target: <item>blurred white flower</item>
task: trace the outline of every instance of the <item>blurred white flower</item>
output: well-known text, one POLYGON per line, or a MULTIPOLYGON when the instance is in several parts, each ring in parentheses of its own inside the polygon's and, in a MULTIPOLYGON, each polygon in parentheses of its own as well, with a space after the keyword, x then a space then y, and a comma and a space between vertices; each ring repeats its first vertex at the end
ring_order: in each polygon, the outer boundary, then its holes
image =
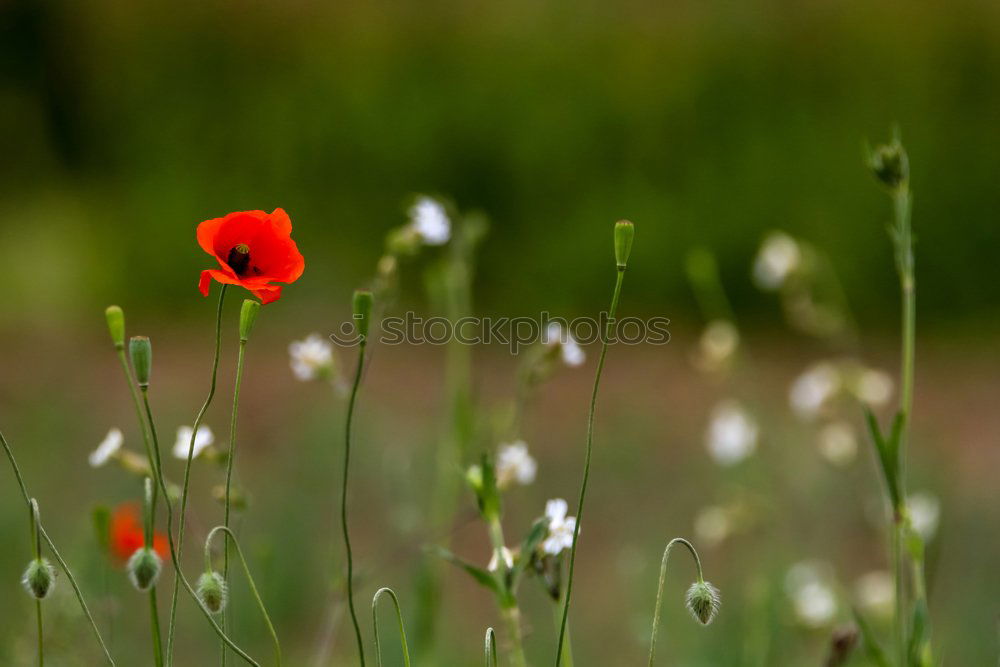
POLYGON ((573 337, 571 333, 558 322, 550 322, 547 328, 545 340, 545 344, 549 346, 558 346, 563 363, 571 367, 576 367, 582 365, 585 361, 586 357, 585 353, 578 343, 573 337))
POLYGON ((907 508, 912 528, 922 537, 925 542, 930 540, 936 532, 939 522, 941 505, 939 499, 928 492, 917 492, 907 496, 907 508))
POLYGON ((840 373, 834 365, 828 362, 819 362, 806 369, 793 383, 790 389, 789 399, 792 408, 796 414, 803 418, 808 419, 816 417, 838 392, 841 384, 840 373))
POLYGON ((568 505, 564 499, 552 499, 547 502, 546 506, 545 515, 548 520, 548 535, 541 545, 544 552, 553 556, 558 555, 561 551, 572 547, 576 521, 576 517, 567 517, 568 505))
POLYGON ((854 587, 856 597, 860 606, 869 613, 884 619, 891 618, 894 612, 894 604, 895 596, 893 579, 889 572, 879 570, 867 573, 857 580, 854 587))
POLYGON ((292 342, 289 346, 290 362, 291 369, 296 378, 302 381, 308 381, 318 379, 324 379, 330 376, 333 366, 333 352, 331 343, 316 333, 308 335, 304 340, 292 342))
POLYGON ((93 452, 89 455, 88 460, 91 467, 99 467, 103 465, 121 449, 123 442, 123 433, 117 428, 111 428, 103 440, 93 452))
POLYGON ((894 384, 892 378, 886 372, 875 369, 863 369, 855 380, 853 390, 858 399, 864 403, 876 407, 881 406, 888 402, 892 395, 894 384))
POLYGON ((793 238, 782 232, 773 232, 766 237, 759 250, 754 263, 753 276, 758 287, 765 290, 774 290, 780 288, 786 280, 801 264, 802 254, 798 244, 793 238))
POLYGON ((513 482, 523 485, 531 484, 535 479, 537 468, 537 463, 529 453, 527 445, 524 441, 520 440, 514 442, 501 445, 497 456, 496 467, 496 480, 499 488, 505 488, 513 482))
POLYGON ((712 505, 701 509, 694 518, 694 530, 699 542, 709 547, 717 546, 729 536, 732 530, 731 520, 727 511, 724 507, 712 505))
POLYGON ((712 457, 721 465, 730 465, 740 462, 755 451, 758 438, 758 426, 753 417, 735 400, 726 400, 714 407, 706 437, 706 445, 712 457))
POLYGON ((796 618, 801 624, 811 628, 819 628, 829 624, 833 620, 837 610, 837 601, 833 589, 828 583, 828 577, 822 567, 815 563, 804 562, 794 565, 788 572, 785 579, 786 592, 791 601, 796 618))
POLYGON ((699 365, 707 370, 714 370, 720 368, 730 361, 737 349, 740 339, 738 330, 732 322, 719 318, 708 323, 699 340, 699 352, 698 359, 699 365))
MULTIPOLYGON (((511 550, 505 546, 501 548, 500 554, 502 557, 507 570, 512 569, 514 565, 513 554, 511 550)), ((493 553, 487 569, 492 572, 496 572, 499 566, 498 553, 495 549, 493 553)))
POLYGON ((408 212, 411 226, 424 244, 434 246, 446 244, 450 238, 451 230, 451 222, 443 205, 435 199, 425 196, 419 196, 408 212))
MULTIPOLYGON (((177 435, 173 451, 173 455, 177 458, 183 460, 187 460, 189 447, 190 447, 193 430, 191 426, 180 426, 177 430, 177 435)), ((196 458, 208 447, 214 443, 214 435, 211 429, 206 425, 200 425, 196 436, 194 442, 192 453, 192 459, 196 458)))
POLYGON ((857 452, 857 441, 854 431, 847 422, 838 421, 825 425, 818 434, 818 445, 821 455, 834 465, 843 466, 847 465, 854 460, 857 452))

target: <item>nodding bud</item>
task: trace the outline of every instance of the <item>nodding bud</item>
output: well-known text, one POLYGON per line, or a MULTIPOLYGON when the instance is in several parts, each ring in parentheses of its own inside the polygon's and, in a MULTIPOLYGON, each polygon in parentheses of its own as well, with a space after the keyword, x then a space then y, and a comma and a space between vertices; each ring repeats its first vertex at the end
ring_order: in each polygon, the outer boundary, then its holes
POLYGON ((353 314, 356 326, 364 341, 366 341, 369 333, 372 308, 373 306, 373 296, 371 291, 366 289, 359 289, 354 292, 353 299, 353 314))
POLYGON ((225 608, 228 598, 228 591, 226 583, 221 574, 214 571, 207 571, 201 575, 197 583, 196 591, 198 597, 209 611, 214 614, 220 613, 225 608))
POLYGON ((621 220, 616 223, 614 233, 614 239, 615 255, 617 266, 620 271, 625 270, 630 254, 634 237, 634 226, 632 222, 625 220, 621 220))
POLYGON ((137 590, 146 591, 155 585, 162 568, 162 562, 160 556, 152 549, 148 547, 142 547, 134 552, 127 564, 128 577, 137 590))
POLYGON ((118 349, 124 348, 125 332, 125 323, 123 310, 118 305, 112 305, 107 308, 105 312, 108 327, 114 346, 118 349))
POLYGON ((245 299, 243 302, 240 315, 239 332, 241 342, 246 342, 249 337, 261 306, 260 302, 250 299, 245 299))
POLYGON ((704 625, 710 624, 718 613, 721 602, 719 590, 709 583, 704 581, 698 581, 691 585, 687 592, 685 601, 687 608, 694 618, 704 625))
POLYGON ((46 598, 54 587, 55 579, 55 571, 47 559, 43 558, 38 558, 30 562, 22 578, 22 583, 26 591, 35 598, 40 600, 46 598))
POLYGON ((140 387, 147 387, 149 383, 151 368, 151 344, 149 338, 144 336, 135 336, 130 339, 129 344, 129 351, 135 373, 136 379, 140 387))
POLYGON ((895 140, 887 145, 880 145, 870 152, 868 159, 870 167, 874 174, 882 183, 891 188, 897 188, 902 184, 908 181, 909 173, 908 155, 899 140, 895 140))

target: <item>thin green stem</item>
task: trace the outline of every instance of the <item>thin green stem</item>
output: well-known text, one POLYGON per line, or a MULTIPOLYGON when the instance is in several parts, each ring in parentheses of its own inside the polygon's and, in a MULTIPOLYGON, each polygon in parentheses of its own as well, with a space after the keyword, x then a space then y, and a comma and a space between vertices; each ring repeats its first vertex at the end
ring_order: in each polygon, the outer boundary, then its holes
POLYGON ((154 662, 157 667, 162 667, 164 663, 158 611, 156 591, 156 587, 152 586, 149 591, 150 616, 154 656, 154 662))
POLYGON ((261 612, 271 637, 274 649, 276 664, 279 667, 282 663, 280 644, 275 629, 250 572, 247 562, 237 539, 232 530, 226 526, 217 526, 208 533, 205 545, 206 563, 210 565, 210 545, 212 540, 217 533, 222 532, 229 538, 226 543, 231 540, 236 548, 236 552, 242 566, 252 594, 261 612))
MULTIPOLYGON (((563 650, 562 663, 564 667, 573 667, 574 662, 572 652, 572 634, 570 625, 567 621, 566 635, 566 639, 563 646, 563 650)), ((554 618, 554 622, 557 629, 559 628, 561 621, 561 607, 555 605, 553 609, 554 618)))
MULTIPOLYGON (((157 475, 150 437, 146 423, 142 413, 141 400, 127 359, 124 345, 115 345, 117 355, 129 389, 148 459, 153 476, 157 475)), ((153 516, 155 516, 156 497, 157 491, 155 484, 153 488, 152 509, 153 516)))
POLYGON ((599 387, 608 349, 611 327, 613 323, 619 300, 625 271, 625 267, 621 267, 618 271, 607 322, 602 333, 602 347, 598 362, 590 403, 587 426, 586 447, 584 470, 578 504, 572 546, 571 545, 569 573, 556 655, 556 667, 560 667, 572 593, 578 539, 583 517, 583 510, 590 470, 593 440, 595 414, 599 387))
POLYGON ((507 630, 511 643, 511 657, 513 664, 517 667, 525 667, 526 659, 523 648, 523 641, 520 618, 520 611, 516 597, 513 592, 509 590, 506 580, 508 570, 503 554, 505 543, 502 527, 498 517, 493 517, 488 524, 489 534, 497 565, 495 573, 498 585, 498 590, 504 591, 500 601, 500 608, 501 614, 507 626, 507 630))
POLYGON ((341 522, 347 560, 347 593, 349 609, 356 637, 361 667, 365 665, 363 642, 353 599, 353 558, 347 520, 347 502, 350 456, 353 420, 358 393, 364 368, 366 341, 362 340, 360 344, 357 364, 349 400, 345 431, 345 443, 341 498, 341 522))
MULTIPOLYGON (((230 524, 231 506, 231 491, 236 449, 236 433, 239 398, 245 360, 246 340, 241 340, 239 346, 232 412, 231 416, 229 449, 228 453, 225 490, 224 526, 228 529, 230 524)), ((228 586, 229 558, 228 540, 223 545, 224 561, 223 578, 228 586)), ((228 629, 228 617, 227 610, 223 609, 223 629, 228 629)), ((222 654, 222 664, 226 665, 226 648, 224 643, 221 650, 222 654)))
MULTIPOLYGON (((110 665, 114 667, 115 662, 110 653, 87 605, 77 581, 66 562, 56 548, 54 543, 45 530, 39 520, 37 527, 39 534, 49 548, 60 567, 67 577, 81 607, 110 665)), ((0 431, 0 444, 3 448, 11 465, 23 498, 29 510, 33 512, 31 500, 19 468, 8 443, 0 431)))
POLYGON ((404 663, 404 667, 410 667, 410 659, 402 615, 398 599, 394 591, 386 586, 378 590, 373 597, 372 606, 372 611, 374 634, 374 639, 377 662, 378 667, 382 667, 382 661, 380 645, 379 628, 377 609, 379 599, 384 595, 388 595, 393 603, 399 632, 404 663))
POLYGON ((489 627, 485 634, 484 648, 485 664, 486 667, 497 667, 498 663, 495 632, 493 628, 489 627))
MULTIPOLYGON (((190 473, 195 440, 203 418, 215 395, 221 344, 221 325, 224 301, 228 285, 222 285, 217 309, 215 345, 209 392, 194 421, 185 466, 180 505, 180 517, 177 542, 178 561, 183 551, 185 523, 190 473)), ((168 626, 167 653, 167 661, 168 665, 172 664, 173 648, 175 632, 176 609, 179 589, 180 570, 176 568, 168 626)))
MULTIPOLYGON (((259 664, 231 640, 213 618, 211 613, 201 601, 181 570, 177 548, 173 536, 173 507, 167 496, 165 482, 161 472, 157 481, 166 501, 165 505, 167 510, 167 532, 168 542, 171 559, 176 575, 187 592, 195 602, 218 636, 240 657, 250 664, 259 667, 259 664)), ((155 457, 157 462, 157 472, 161 471, 161 458, 157 434, 148 396, 148 388, 142 387, 142 396, 145 412, 151 435, 155 457)))
MULTIPOLYGON (((40 515, 37 501, 32 497, 29 502, 31 537, 35 561, 40 563, 41 559, 40 519, 40 515)), ((40 598, 35 599, 37 629, 38 655, 38 663, 39 667, 43 667, 44 663, 44 652, 43 629, 41 602, 40 598)))
POLYGON ((663 590, 665 581, 666 571, 669 555, 674 546, 678 544, 683 545, 692 555, 696 565, 698 582, 704 582, 701 562, 699 556, 691 543, 682 538, 674 538, 667 544, 662 557, 651 633, 650 648, 648 662, 649 667, 653 666, 659 624, 663 590))
POLYGON ((35 601, 36 612, 37 632, 38 654, 38 663, 39 667, 44 667, 44 653, 43 628, 41 604, 41 600, 36 598, 35 601))

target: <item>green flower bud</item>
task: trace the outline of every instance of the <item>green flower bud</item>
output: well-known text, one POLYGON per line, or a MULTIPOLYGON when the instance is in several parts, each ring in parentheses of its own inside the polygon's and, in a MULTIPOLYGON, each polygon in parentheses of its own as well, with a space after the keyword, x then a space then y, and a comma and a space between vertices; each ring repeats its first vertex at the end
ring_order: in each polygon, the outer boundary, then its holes
POLYGON ((22 578, 22 584, 27 592, 38 600, 46 598, 54 587, 55 579, 55 571, 47 559, 43 558, 38 558, 30 562, 22 578))
POLYGON ((107 308, 105 312, 108 327, 114 346, 118 349, 124 348, 125 332, 125 323, 123 310, 118 305, 112 305, 107 308))
POLYGON ((160 557, 152 548, 142 547, 134 552, 127 564, 128 577, 137 590, 146 591, 155 585, 162 568, 162 562, 160 557))
POLYGON ((869 166, 876 177, 885 185, 894 189, 908 181, 909 175, 908 157, 906 151, 898 140, 894 140, 891 144, 878 146, 868 155, 869 166))
POLYGON ((373 296, 371 291, 366 289, 359 289, 354 292, 353 299, 353 314, 359 334, 362 336, 366 342, 370 328, 371 315, 373 304, 373 296))
POLYGON ((246 342, 251 332, 261 306, 260 302, 250 299, 245 299, 242 304, 239 327, 239 333, 241 342, 246 342))
POLYGON ((151 344, 149 338, 144 336, 135 336, 130 339, 129 344, 129 351, 137 382, 140 387, 147 387, 149 383, 151 368, 151 344))
POLYGON ((718 613, 721 601, 719 590, 706 581, 698 581, 691 585, 687 592, 685 601, 687 608, 694 618, 704 625, 710 624, 718 613))
POLYGON ((219 613, 225 608, 228 598, 228 591, 226 583, 220 573, 213 571, 207 571, 201 575, 197 583, 196 591, 198 597, 209 611, 214 614, 219 613))
POLYGON ((465 476, 467 482, 478 497, 481 493, 484 485, 482 466, 474 464, 467 469, 465 476))
POLYGON ((616 223, 614 231, 614 237, 615 257, 619 271, 624 271, 627 265, 633 243, 634 235, 634 224, 626 220, 621 220, 616 223))

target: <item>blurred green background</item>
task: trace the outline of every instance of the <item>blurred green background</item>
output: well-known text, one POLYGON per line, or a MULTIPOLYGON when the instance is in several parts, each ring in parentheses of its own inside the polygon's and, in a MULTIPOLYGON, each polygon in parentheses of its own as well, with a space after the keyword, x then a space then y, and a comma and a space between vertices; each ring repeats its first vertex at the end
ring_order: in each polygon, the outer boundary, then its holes
MULTIPOLYGON (((139 497, 135 483, 116 470, 90 470, 84 457, 114 423, 135 450, 140 445, 100 314, 109 302, 125 306, 131 332, 154 336, 163 436, 191 420, 206 388, 214 301, 196 293, 198 271, 213 264, 193 240, 197 222, 234 210, 286 208, 307 264, 304 277, 260 317, 241 420, 242 481, 255 497, 245 530, 252 559, 293 663, 309 665, 331 626, 341 661, 351 655, 344 615, 329 619, 341 551, 333 535, 342 402, 292 381, 284 352, 288 340, 338 325, 354 287, 369 281, 387 231, 403 222, 410 193, 437 192, 492 219, 475 280, 476 311, 487 315, 588 314, 605 307, 610 288, 610 222, 628 216, 639 228, 622 310, 673 318, 671 346, 614 351, 606 389, 574 630, 580 664, 641 662, 659 554, 667 538, 690 533, 696 509, 750 491, 766 519, 704 556, 727 601, 718 626, 694 633, 678 604, 667 607, 662 658, 667 665, 750 665, 761 640, 770 646, 767 665, 819 664, 828 633, 796 630, 783 603, 782 568, 805 557, 829 560, 845 580, 882 565, 883 538, 864 516, 878 498, 875 471, 864 451, 850 473, 825 469, 784 407, 788 384, 807 362, 831 351, 784 328, 776 300, 752 287, 749 265, 764 233, 780 227, 824 250, 837 268, 861 330, 865 360, 894 370, 898 292, 886 230, 890 202, 862 165, 862 141, 884 139, 897 121, 911 157, 921 335, 913 477, 944 499, 944 530, 932 553, 932 613, 948 665, 984 665, 996 660, 998 518, 996 393, 999 386, 997 268, 1000 153, 1000 5, 986 0, 917 1, 587 2, 201 2, 7 0, 0 3, 0 261, 5 273, 0 330, 0 425, 14 446, 53 533, 97 599, 99 622, 113 622, 120 654, 146 657, 145 610, 118 572, 102 564, 90 537, 89 507, 139 497), (701 323, 682 263, 694 244, 712 247, 758 370, 741 386, 767 423, 763 456, 738 474, 720 473, 704 455, 701 437, 712 402, 729 391, 694 373, 687 362, 701 323)), ((361 599, 385 582, 411 606, 427 489, 442 417, 440 350, 402 348, 379 351, 364 398, 355 499, 359 557, 367 568, 361 599)), ((517 536, 552 496, 573 497, 577 489, 589 371, 560 374, 526 426, 541 478, 509 507, 510 534, 517 536)), ((28 602, 14 584, 28 553, 24 517, 8 473, 0 473, 3 592, 0 662, 27 665, 33 642, 28 602)), ((499 623, 484 592, 447 572, 442 649, 428 664, 476 665, 482 627, 499 623)), ((64 582, 52 608, 55 664, 98 664, 64 582)), ((501 349, 477 350, 477 396, 486 403, 505 400, 513 389, 514 363, 501 349)), ((553 634, 545 599, 526 594, 528 647, 538 665, 547 661, 553 634)), ((203 664, 214 643, 189 603, 182 603, 185 664, 203 664)), ((208 420, 223 441, 232 371, 232 341, 224 348, 220 394, 208 420)), ((200 539, 219 511, 206 494, 215 472, 201 470, 193 533, 200 539)), ((252 608, 244 607, 235 627, 256 655, 268 650, 252 608)), ((456 538, 456 551, 486 561, 484 534, 466 526, 456 538)), ((419 267, 404 268, 404 305, 425 308, 419 267)), ((678 558, 674 597, 690 572, 678 558)), ((235 328, 235 298, 225 316, 235 328)))

